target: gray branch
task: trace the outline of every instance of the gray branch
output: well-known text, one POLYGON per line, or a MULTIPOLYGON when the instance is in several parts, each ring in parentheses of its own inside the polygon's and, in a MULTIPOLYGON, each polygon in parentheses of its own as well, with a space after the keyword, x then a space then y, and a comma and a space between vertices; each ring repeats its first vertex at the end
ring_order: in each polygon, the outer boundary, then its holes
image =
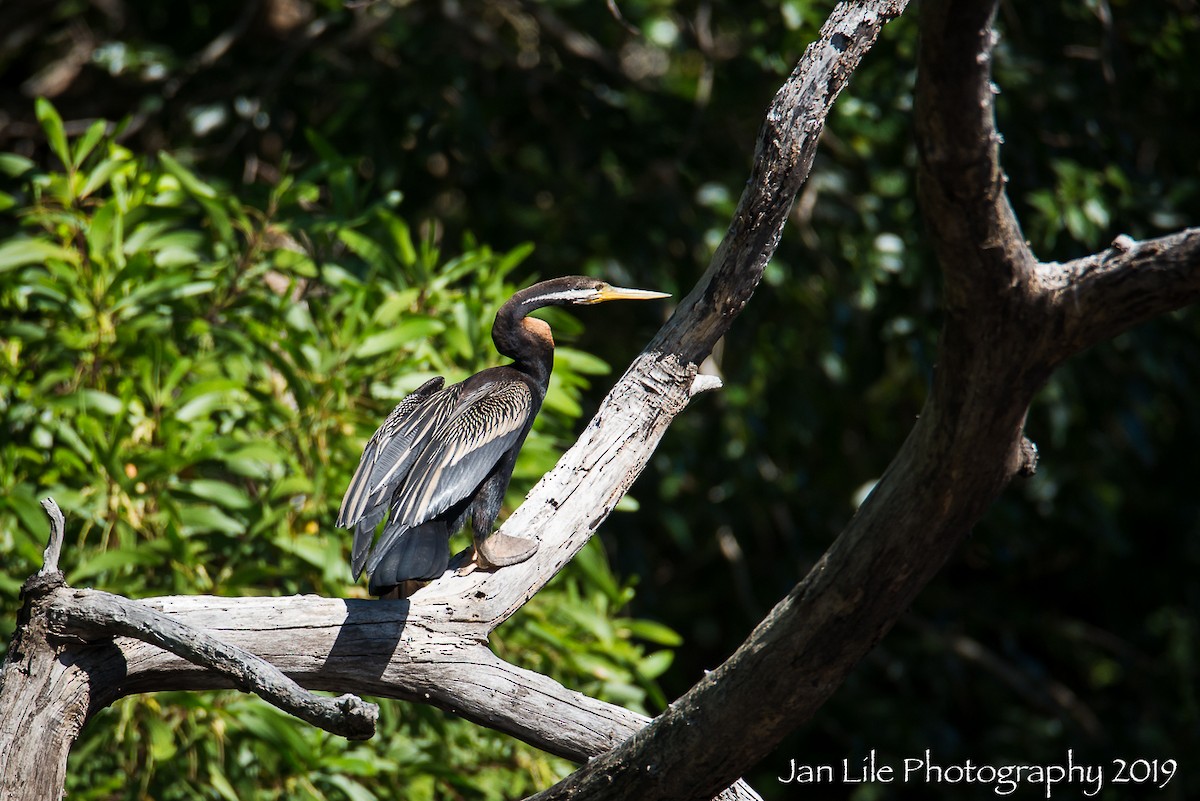
POLYGON ((42 568, 38 572, 37 576, 46 576, 59 572, 58 565, 65 534, 65 520, 63 514, 54 500, 48 497, 42 500, 41 504, 50 521, 50 533, 47 546, 44 551, 42 568))
MULTIPOLYGON (((646 717, 567 689, 551 678, 505 663, 486 647, 486 622, 466 623, 462 611, 470 607, 469 599, 459 599, 449 616, 439 609, 403 601, 344 600, 305 596, 282 598, 220 598, 208 596, 168 596, 138 602, 147 612, 193 631, 200 631, 232 651, 252 653, 252 660, 264 660, 297 683, 314 690, 348 691, 429 704, 518 738, 557 755, 580 762, 599 755, 636 733, 648 722, 646 717)), ((108 648, 83 650, 75 659, 79 668, 91 676, 104 678, 91 702, 100 708, 127 694, 166 690, 191 690, 239 687, 236 672, 219 672, 187 655, 172 654, 138 636, 136 640, 120 636, 108 648)), ((50 597, 48 619, 53 639, 95 635, 98 624, 110 632, 112 613, 79 613, 80 601, 89 609, 112 598, 105 593, 58 588, 50 597)), ((721 797, 727 801, 758 797, 740 782, 721 797)))
POLYGON ((245 692, 252 692, 273 705, 315 726, 350 739, 366 739, 374 735, 379 708, 350 694, 331 699, 308 692, 274 666, 244 649, 223 642, 198 629, 151 609, 136 601, 101 591, 63 589, 50 609, 49 623, 63 637, 77 637, 85 641, 123 636, 146 642, 224 677, 230 685, 245 692))
POLYGON ((1126 236, 1118 237, 1109 250, 1063 264, 1047 263, 1038 265, 1038 279, 1050 302, 1052 321, 1046 358, 1059 361, 1145 321, 1200 300, 1200 228, 1191 228, 1168 236, 1138 242, 1126 236))

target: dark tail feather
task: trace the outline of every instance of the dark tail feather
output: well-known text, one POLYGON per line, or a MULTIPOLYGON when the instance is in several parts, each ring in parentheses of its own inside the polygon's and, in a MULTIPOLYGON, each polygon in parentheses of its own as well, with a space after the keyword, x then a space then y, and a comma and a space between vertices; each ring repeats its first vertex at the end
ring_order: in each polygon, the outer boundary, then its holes
POLYGON ((449 536, 444 522, 432 521, 402 532, 392 543, 384 554, 372 556, 374 564, 370 572, 369 591, 372 595, 381 596, 403 582, 411 580, 428 580, 440 577, 447 568, 449 559, 449 536))
POLYGON ((352 576, 356 582, 361 575, 368 558, 370 547, 374 539, 376 527, 387 511, 387 504, 380 504, 372 510, 354 526, 354 532, 351 559, 352 576))

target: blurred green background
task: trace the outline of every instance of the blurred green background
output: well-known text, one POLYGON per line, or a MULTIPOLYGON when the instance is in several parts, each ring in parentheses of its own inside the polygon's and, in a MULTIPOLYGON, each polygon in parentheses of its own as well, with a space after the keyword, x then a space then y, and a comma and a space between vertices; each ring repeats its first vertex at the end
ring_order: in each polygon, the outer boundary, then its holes
MULTIPOLYGON (((829 2, 617 2, 518 2, 192 2, 9 0, 0 14, 0 580, 0 642, 12 631, 18 585, 37 567, 47 528, 35 500, 52 493, 68 513, 67 579, 134 596, 171 593, 362 595, 344 568, 348 539, 330 524, 363 442, 397 398, 435 372, 454 380, 497 360, 488 337, 492 312, 516 286, 578 271, 683 295, 706 266, 747 176, 755 134, 767 103, 832 6, 829 2)), ((917 8, 888 28, 832 112, 815 167, 760 289, 714 357, 726 389, 700 398, 677 420, 630 498, 567 572, 494 637, 498 652, 582 691, 652 714, 726 657, 831 542, 902 441, 922 404, 936 355, 939 280, 916 209, 911 109, 917 8)), ((875 749, 890 763, 931 750, 945 764, 1050 764, 1074 756, 1113 771, 1112 758, 1183 761, 1163 790, 1106 784, 1101 799, 1200 797, 1200 776, 1187 760, 1200 750, 1200 497, 1192 487, 1200 471, 1200 316, 1188 310, 1154 322, 1074 359, 1036 399, 1027 429, 1043 455, 1038 475, 1009 488, 942 573, 818 715, 747 778, 767 798, 795 797, 788 762, 841 764, 875 749)), ((1002 3, 995 78, 1009 192, 1037 256, 1061 261, 1104 248, 1117 233, 1150 238, 1200 221, 1200 166, 1189 121, 1199 118, 1200 11, 1193 0, 1002 3)), ((71 761, 70 796, 89 799, 510 798, 549 784, 571 765, 432 709, 388 702, 378 737, 355 745, 310 729, 245 695, 168 693, 122 701, 89 726, 71 761)), ((556 458, 613 378, 661 323, 661 310, 632 304, 549 316, 560 344, 551 395, 519 463, 508 509, 556 458)), ((886 799, 991 797, 989 787, 840 785, 807 788, 808 798, 886 799)))

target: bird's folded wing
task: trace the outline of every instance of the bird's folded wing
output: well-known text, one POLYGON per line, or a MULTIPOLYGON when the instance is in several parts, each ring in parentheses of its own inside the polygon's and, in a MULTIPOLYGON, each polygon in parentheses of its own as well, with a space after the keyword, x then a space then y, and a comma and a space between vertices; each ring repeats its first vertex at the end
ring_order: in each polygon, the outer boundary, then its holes
POLYGON ((435 441, 425 448, 397 494, 392 513, 393 519, 405 527, 418 525, 443 512, 469 496, 478 487, 507 452, 522 441, 536 411, 531 390, 523 381, 492 382, 462 397, 452 416, 443 424, 435 441))
POLYGON ((420 432, 439 417, 444 421, 453 407, 452 399, 448 397, 449 391, 441 389, 444 383, 443 377, 435 377, 402 399, 368 441, 356 470, 344 495, 336 523, 340 527, 349 527, 359 522, 375 504, 372 500, 389 474, 395 477, 406 458, 411 462, 417 454, 412 446, 420 432))

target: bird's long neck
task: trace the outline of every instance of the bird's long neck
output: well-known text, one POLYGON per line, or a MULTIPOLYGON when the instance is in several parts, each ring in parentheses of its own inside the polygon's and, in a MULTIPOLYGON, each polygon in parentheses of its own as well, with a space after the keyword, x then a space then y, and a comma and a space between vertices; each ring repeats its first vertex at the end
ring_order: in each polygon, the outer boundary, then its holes
POLYGON ((501 307, 497 314, 492 333, 493 340, 498 351, 503 355, 514 359, 514 367, 532 377, 544 390, 548 385, 553 363, 554 344, 549 325, 542 320, 527 317, 528 313, 547 304, 538 303, 526 297, 527 290, 516 294, 501 307))

